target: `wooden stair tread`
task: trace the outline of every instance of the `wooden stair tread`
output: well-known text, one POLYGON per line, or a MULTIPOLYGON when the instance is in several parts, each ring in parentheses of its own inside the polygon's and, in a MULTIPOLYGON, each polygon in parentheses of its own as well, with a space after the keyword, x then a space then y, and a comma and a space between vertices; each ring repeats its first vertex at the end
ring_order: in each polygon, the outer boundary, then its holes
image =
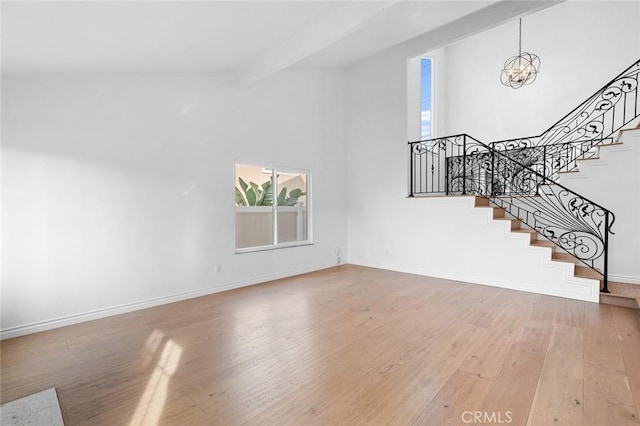
POLYGON ((498 207, 493 207, 493 218, 496 219, 501 218, 505 218, 506 216, 506 210, 502 208, 498 207))
POLYGON ((568 253, 560 252, 554 252, 552 255, 552 260, 557 261, 571 263, 575 263, 579 260, 572 255, 568 253))
POLYGON ((574 273, 575 277, 591 279, 601 280, 603 279, 602 275, 597 272, 594 270, 586 266, 575 266, 574 273))
POLYGON ((639 298, 640 298, 640 285, 636 284, 630 284, 618 282, 609 281, 608 285, 611 292, 617 294, 639 298))
POLYGON ((612 293, 600 293, 600 303, 609 305, 625 307, 635 309, 640 309, 640 298, 637 298, 630 296, 612 293))
POLYGON ((546 240, 536 240, 531 243, 532 246, 547 247, 551 248, 555 248, 556 246, 553 242, 546 240))
POLYGON ((510 230, 520 229, 521 225, 521 220, 516 218, 498 217, 499 218, 494 218, 494 220, 505 221, 510 222, 510 230))
POLYGON ((538 232, 532 229, 528 228, 520 228, 512 231, 512 232, 517 233, 526 233, 536 235, 538 235, 538 232))

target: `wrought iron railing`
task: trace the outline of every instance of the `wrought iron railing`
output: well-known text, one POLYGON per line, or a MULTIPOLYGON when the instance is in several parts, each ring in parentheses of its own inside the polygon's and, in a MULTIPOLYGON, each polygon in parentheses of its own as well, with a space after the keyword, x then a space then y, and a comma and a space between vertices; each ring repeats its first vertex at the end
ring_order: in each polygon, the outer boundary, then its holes
POLYGON ((611 145, 615 143, 613 137, 609 137, 602 139, 584 140, 567 142, 550 145, 516 147, 510 146, 503 141, 498 147, 503 149, 498 149, 493 142, 488 145, 503 152, 507 156, 533 169, 539 173, 557 182, 560 173, 575 171, 578 167, 578 160, 593 158, 598 156, 598 148, 605 145, 611 145))
POLYGON ((639 59, 576 108, 540 135, 514 139, 496 141, 489 144, 492 148, 501 151, 508 151, 510 156, 516 156, 521 163, 527 164, 546 176, 556 180, 559 171, 569 171, 576 167, 576 160, 588 157, 587 153, 594 152, 596 146, 614 143, 612 135, 640 115, 640 61, 639 59), (545 160, 550 155, 556 155, 554 162, 545 160), (570 165, 570 170, 563 169, 570 165))
POLYGON ((507 152, 494 149, 465 134, 410 143, 410 196, 425 194, 460 195, 478 195, 488 198, 493 205, 500 207, 553 243, 602 276, 603 286, 601 290, 607 293, 609 234, 615 219, 613 213, 594 202, 557 183, 552 179, 537 171, 529 165, 512 158, 507 152))

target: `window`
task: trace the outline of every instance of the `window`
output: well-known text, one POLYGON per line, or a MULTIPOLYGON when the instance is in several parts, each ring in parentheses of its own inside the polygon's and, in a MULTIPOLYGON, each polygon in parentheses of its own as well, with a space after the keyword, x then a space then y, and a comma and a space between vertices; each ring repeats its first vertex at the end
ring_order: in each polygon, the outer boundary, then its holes
POLYGON ((433 79, 432 70, 433 70, 431 58, 421 58, 420 63, 421 70, 420 75, 420 104, 421 140, 430 139, 433 137, 432 126, 432 93, 433 79))
POLYGON ((310 232, 309 181, 310 171, 258 166, 235 163, 235 201, 236 233, 236 252, 243 252, 311 244, 310 232))
POLYGON ((446 88, 443 81, 445 75, 446 53, 445 49, 438 49, 429 51, 407 59, 407 141, 413 141, 431 139, 436 138, 444 128, 442 120, 442 114, 437 114, 441 107, 438 100, 446 88))

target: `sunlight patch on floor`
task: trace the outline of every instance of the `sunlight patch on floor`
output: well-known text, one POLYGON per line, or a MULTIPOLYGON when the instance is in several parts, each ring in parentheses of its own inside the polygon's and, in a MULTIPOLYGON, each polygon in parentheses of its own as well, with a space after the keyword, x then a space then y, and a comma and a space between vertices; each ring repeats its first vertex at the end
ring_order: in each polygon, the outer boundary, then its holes
POLYGON ((164 337, 164 333, 157 329, 154 329, 147 339, 145 344, 147 351, 144 357, 143 363, 143 367, 146 368, 153 359, 164 337))
MULTIPOLYGON (((162 414, 166 401, 169 384, 171 377, 177 369, 183 350, 177 343, 172 340, 168 340, 164 346, 158 362, 151 376, 138 405, 135 413, 130 424, 131 426, 144 425, 157 425, 162 414)), ((162 332, 157 332, 160 334, 152 334, 148 340, 147 345, 150 350, 155 349, 158 347, 162 338, 162 332)))

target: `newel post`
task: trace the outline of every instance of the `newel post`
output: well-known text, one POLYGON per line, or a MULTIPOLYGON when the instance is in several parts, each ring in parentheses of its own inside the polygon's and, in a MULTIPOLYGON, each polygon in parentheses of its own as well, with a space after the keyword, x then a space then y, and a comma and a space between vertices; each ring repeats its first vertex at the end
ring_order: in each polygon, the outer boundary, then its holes
POLYGON ((409 193, 408 197, 413 197, 415 188, 414 187, 414 176, 413 153, 413 144, 409 142, 409 193))
POLYGON ((463 135, 463 182, 462 195, 466 195, 466 177, 467 179, 466 172, 466 140, 467 134, 463 135))
POLYGON ((610 293, 608 289, 608 250, 609 228, 609 214, 608 210, 605 214, 605 218, 604 241, 604 266, 603 271, 604 275, 602 292, 606 293, 610 293))

